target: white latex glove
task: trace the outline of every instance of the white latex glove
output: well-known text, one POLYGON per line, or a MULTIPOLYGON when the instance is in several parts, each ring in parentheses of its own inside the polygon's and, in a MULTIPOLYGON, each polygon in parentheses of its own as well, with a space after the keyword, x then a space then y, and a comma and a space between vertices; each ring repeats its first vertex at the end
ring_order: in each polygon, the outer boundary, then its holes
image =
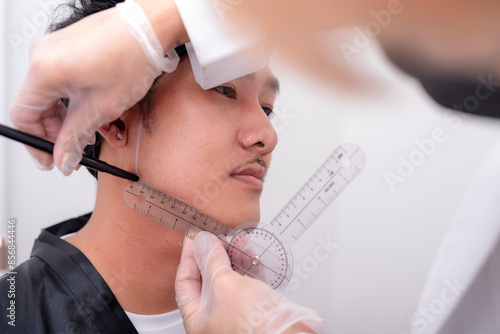
POLYGON ((199 232, 193 240, 185 237, 182 255, 175 282, 176 299, 183 318, 185 328, 188 334, 209 333, 315 333, 320 331, 322 321, 316 312, 298 305, 285 298, 263 282, 234 272, 231 268, 228 256, 221 242, 213 235, 207 232, 199 232))
MULTIPOLYGON (((56 143, 53 156, 33 149, 29 151, 43 168, 52 169, 54 162, 67 176, 77 166, 82 157, 83 148, 94 140, 94 134, 100 126, 115 120, 124 112, 145 96, 155 79, 162 72, 152 67, 145 53, 136 39, 132 36, 123 20, 118 14, 115 7, 87 17, 65 28, 42 37, 34 41, 30 50, 30 67, 26 78, 10 111, 11 119, 16 128, 56 143), (69 108, 66 110, 60 101, 61 98, 70 98, 69 108)), ((140 0, 139 2, 154 28, 156 20, 162 20, 161 30, 155 31, 162 41, 172 41, 163 43, 166 50, 174 48, 181 37, 183 43, 188 39, 173 0, 140 0)))

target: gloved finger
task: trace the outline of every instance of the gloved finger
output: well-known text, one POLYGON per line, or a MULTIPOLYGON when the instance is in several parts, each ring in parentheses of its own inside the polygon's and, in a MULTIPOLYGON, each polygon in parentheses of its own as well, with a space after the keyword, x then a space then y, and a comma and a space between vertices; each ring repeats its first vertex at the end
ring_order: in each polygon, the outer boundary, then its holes
POLYGON ((238 240, 235 244, 234 239, 228 244, 227 248, 227 252, 230 257, 230 262, 233 269, 242 274, 246 272, 250 264, 251 266, 251 258, 255 255, 253 251, 247 251, 249 241, 247 237, 238 238, 238 240))
POLYGON ((60 133, 54 147, 54 162, 66 177, 76 168, 81 160, 83 155, 82 151, 85 144, 80 144, 80 142, 88 142, 92 138, 90 134, 86 135, 82 134, 79 135, 77 130, 72 128, 69 123, 65 123, 62 128, 67 130, 60 133))
POLYGON ((75 98, 71 100, 68 110, 66 114, 66 118, 61 128, 54 147, 54 162, 65 175, 69 175, 78 165, 82 158, 82 153, 85 146, 92 142, 95 135, 95 130, 98 129, 103 119, 99 117, 97 108, 92 105, 91 98, 87 97, 85 103, 81 103, 82 99, 75 98))
POLYGON ((231 269, 229 258, 219 239, 214 235, 208 232, 202 231, 195 236, 193 243, 193 250, 194 256, 202 274, 203 279, 205 280, 209 278, 213 279, 221 270, 231 269))
MULTIPOLYGON (((21 130, 46 139, 50 139, 55 142, 55 138, 47 138, 43 136, 44 132, 43 125, 39 123, 43 118, 48 117, 55 113, 59 113, 63 105, 59 102, 61 97, 66 96, 64 91, 54 81, 54 77, 50 71, 51 66, 46 62, 32 59, 28 73, 9 113, 11 119, 15 126, 21 130)), ((37 49, 35 40, 30 50, 37 49)))
MULTIPOLYGON (((66 109, 63 103, 59 101, 59 102, 55 104, 54 110, 46 115, 44 115, 40 122, 44 130, 45 134, 44 138, 45 138, 51 142, 54 142, 62 126, 64 119, 65 109, 66 109)), ((36 160, 41 162, 43 169, 52 169, 54 165, 53 155, 37 150, 33 150, 32 154, 36 160), (45 157, 46 162, 40 161, 45 157)))
POLYGON ((190 317, 199 307, 201 292, 202 288, 200 278, 200 271, 193 254, 193 240, 185 236, 184 240, 180 263, 176 273, 175 286, 176 300, 183 318, 190 317))
POLYGON ((218 303, 219 300, 228 300, 233 297, 234 289, 242 276, 238 274, 231 269, 229 258, 220 240, 214 235, 208 232, 202 231, 197 234, 193 242, 193 254, 197 264, 200 269, 203 283, 202 288, 198 316, 201 319, 210 319, 219 310, 218 303))
MULTIPOLYGON (((49 141, 54 142, 61 127, 65 108, 63 104, 55 102, 50 105, 46 108, 42 110, 41 106, 34 106, 23 104, 18 98, 11 109, 11 118, 15 127, 21 131, 31 134, 49 141)), ((53 155, 30 147, 26 147, 34 159, 39 168, 47 170, 53 167, 53 155)))

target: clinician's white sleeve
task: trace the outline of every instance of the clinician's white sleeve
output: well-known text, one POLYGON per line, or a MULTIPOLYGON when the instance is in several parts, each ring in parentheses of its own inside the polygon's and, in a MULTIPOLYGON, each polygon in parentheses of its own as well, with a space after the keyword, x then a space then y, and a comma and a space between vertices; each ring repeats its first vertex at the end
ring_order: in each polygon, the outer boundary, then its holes
POLYGON ((258 37, 250 38, 244 38, 236 33, 234 29, 224 20, 215 0, 174 0, 190 40, 186 45, 195 78, 202 88, 209 89, 226 82, 259 70, 267 64, 267 58, 263 55, 257 56, 249 51, 258 43, 258 37))

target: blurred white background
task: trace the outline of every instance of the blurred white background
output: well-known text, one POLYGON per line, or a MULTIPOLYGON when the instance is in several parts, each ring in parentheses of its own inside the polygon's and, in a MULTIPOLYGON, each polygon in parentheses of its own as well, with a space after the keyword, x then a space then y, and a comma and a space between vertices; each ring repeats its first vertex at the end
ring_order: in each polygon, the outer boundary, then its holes
MULTIPOLYGON (((364 96, 337 91, 313 80, 299 71, 288 68, 284 62, 276 60, 274 68, 282 86, 275 119, 279 140, 262 199, 262 222, 271 219, 338 145, 347 142, 356 143, 366 154, 365 169, 292 249, 299 284, 285 291, 287 296, 318 311, 324 317, 328 331, 334 333, 406 333, 428 272, 446 229, 470 180, 490 151, 500 140, 500 122, 457 114, 439 107, 427 97, 417 82, 400 72, 387 62, 374 42, 355 57, 352 64, 377 77, 380 93, 364 96), (403 160, 410 159, 417 164, 403 180, 391 187, 386 178, 389 172, 396 176, 403 160), (425 155, 417 143, 428 143, 434 132, 440 133, 440 142, 425 155), (317 256, 319 246, 327 253, 325 246, 329 241, 338 244, 327 258, 317 256)), ((17 225, 18 263, 28 258, 34 240, 42 228, 93 210, 96 182, 84 168, 69 177, 64 177, 57 171, 43 172, 37 169, 22 145, 0 138, 0 233, 5 233, 8 219, 16 219, 17 225)), ((0 122, 9 124, 8 111, 27 71, 30 40, 45 32, 48 16, 46 10, 53 7, 53 1, 47 0, 0 1, 0 33, 2 37, 0 52, 0 122)))

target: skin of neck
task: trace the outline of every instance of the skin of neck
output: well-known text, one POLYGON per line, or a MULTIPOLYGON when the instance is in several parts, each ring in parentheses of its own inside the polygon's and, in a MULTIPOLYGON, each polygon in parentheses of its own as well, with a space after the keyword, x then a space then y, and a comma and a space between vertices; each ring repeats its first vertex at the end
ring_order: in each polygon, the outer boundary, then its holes
POLYGON ((168 312, 177 309, 177 305, 175 301, 174 281, 182 249, 183 236, 172 230, 132 210, 124 201, 124 190, 131 181, 125 180, 99 172, 98 188, 94 212, 86 225, 77 233, 66 240, 82 251, 106 282, 124 310, 132 313, 143 314, 156 314, 168 312))

